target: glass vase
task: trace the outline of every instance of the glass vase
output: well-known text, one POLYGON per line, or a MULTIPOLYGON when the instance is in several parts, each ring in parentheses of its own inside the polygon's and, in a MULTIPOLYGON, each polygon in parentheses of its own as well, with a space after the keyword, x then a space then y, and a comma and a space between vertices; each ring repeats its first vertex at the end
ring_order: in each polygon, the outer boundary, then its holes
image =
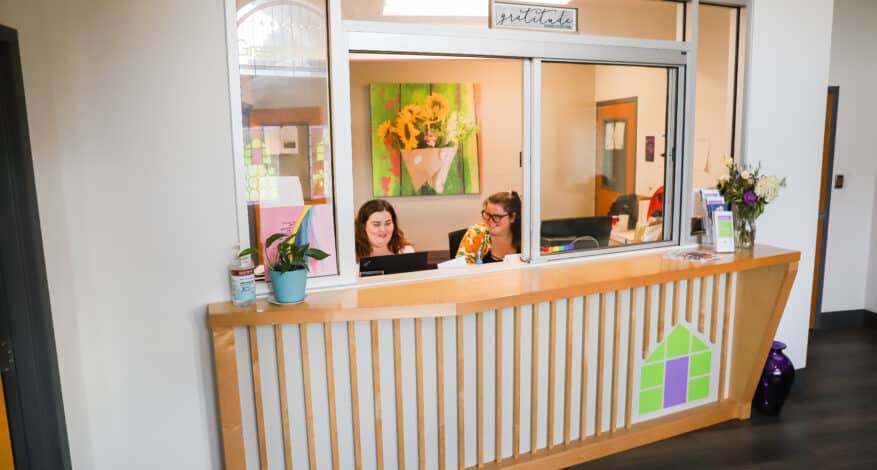
POLYGON ((755 242, 756 229, 755 218, 744 214, 743 215, 736 205, 733 208, 734 217, 735 247, 738 249, 753 249, 755 242))
POLYGON ((789 358, 782 352, 787 346, 778 340, 773 342, 752 402, 753 407, 763 414, 774 416, 779 414, 785 401, 788 396, 795 378, 795 367, 789 358))

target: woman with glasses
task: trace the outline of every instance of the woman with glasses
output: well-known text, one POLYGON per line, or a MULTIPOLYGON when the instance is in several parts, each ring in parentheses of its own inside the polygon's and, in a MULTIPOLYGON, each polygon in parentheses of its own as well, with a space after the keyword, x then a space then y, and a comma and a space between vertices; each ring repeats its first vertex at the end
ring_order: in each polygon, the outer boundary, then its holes
POLYGON ((481 213, 482 221, 469 227, 460 244, 456 256, 465 258, 467 263, 477 264, 502 261, 506 255, 520 252, 521 240, 521 199, 516 191, 494 193, 484 201, 481 213))

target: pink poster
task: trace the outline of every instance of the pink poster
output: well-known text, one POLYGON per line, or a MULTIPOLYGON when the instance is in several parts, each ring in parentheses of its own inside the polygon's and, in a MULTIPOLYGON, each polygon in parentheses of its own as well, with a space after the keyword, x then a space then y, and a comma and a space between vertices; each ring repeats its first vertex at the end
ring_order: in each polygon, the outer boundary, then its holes
MULTIPOLYGON (((310 207, 310 215, 302 224, 301 230, 305 230, 304 237, 311 247, 319 249, 329 254, 328 258, 320 261, 309 259, 309 277, 325 276, 338 274, 337 261, 335 242, 334 215, 332 206, 327 204, 322 205, 273 207, 260 209, 260 239, 264 241, 273 234, 280 232, 289 234, 293 232, 306 207, 310 207)), ((269 259, 275 259, 277 251, 275 243, 266 253, 269 259)), ((264 257, 261 261, 266 265, 264 257)), ((266 276, 266 281, 270 277, 266 276)))

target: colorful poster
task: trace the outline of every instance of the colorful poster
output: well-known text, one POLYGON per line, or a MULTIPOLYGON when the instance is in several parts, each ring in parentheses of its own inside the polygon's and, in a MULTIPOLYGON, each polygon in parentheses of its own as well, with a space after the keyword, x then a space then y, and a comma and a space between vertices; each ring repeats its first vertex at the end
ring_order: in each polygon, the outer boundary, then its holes
MULTIPOLYGON (((325 276, 338 274, 338 263, 335 242, 334 215, 332 206, 327 204, 306 206, 290 206, 264 207, 260 209, 260 243, 261 263, 267 266, 266 259, 275 259, 277 252, 276 243, 266 252, 263 245, 264 241, 274 233, 281 233, 292 234, 296 229, 300 232, 295 239, 300 243, 309 243, 312 247, 317 248, 329 254, 328 258, 320 261, 309 259, 309 277, 325 276), (305 219, 301 221, 303 213, 307 213, 305 219)), ((270 277, 266 276, 266 281, 270 281, 270 277)))

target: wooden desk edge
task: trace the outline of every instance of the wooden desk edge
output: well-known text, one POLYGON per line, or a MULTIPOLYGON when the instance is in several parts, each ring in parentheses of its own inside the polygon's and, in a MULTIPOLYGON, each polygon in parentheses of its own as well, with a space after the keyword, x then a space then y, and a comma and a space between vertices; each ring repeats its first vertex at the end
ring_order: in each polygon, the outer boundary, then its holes
POLYGON ((800 252, 760 245, 760 249, 768 251, 767 255, 754 257, 744 252, 729 260, 709 263, 679 262, 688 264, 684 269, 664 269, 622 277, 618 276, 561 285, 554 287, 540 285, 536 280, 543 275, 571 273, 584 266, 601 267, 623 263, 635 269, 637 260, 654 262, 654 257, 662 255, 651 252, 623 258, 601 259, 588 259, 575 263, 537 266, 501 272, 479 273, 452 278, 413 281, 387 286, 354 286, 312 294, 311 299, 318 296, 324 299, 310 306, 308 302, 292 306, 277 306, 268 304, 264 299, 258 299, 257 305, 249 307, 233 307, 229 301, 208 304, 208 316, 211 327, 251 326, 276 324, 409 318, 429 318, 459 315, 487 309, 510 307, 526 303, 536 303, 562 297, 588 295, 595 293, 707 276, 728 272, 739 272, 794 262, 800 260, 800 252), (441 302, 426 301, 422 303, 403 301, 396 302, 388 296, 375 295, 382 303, 362 301, 362 294, 385 293, 389 290, 400 288, 429 294, 428 298, 435 298, 437 289, 440 285, 462 280, 476 281, 487 277, 524 277, 514 286, 477 300, 465 299, 455 300, 455 291, 440 292, 441 302), (340 298, 353 295, 345 301, 327 302, 326 298, 340 298))

